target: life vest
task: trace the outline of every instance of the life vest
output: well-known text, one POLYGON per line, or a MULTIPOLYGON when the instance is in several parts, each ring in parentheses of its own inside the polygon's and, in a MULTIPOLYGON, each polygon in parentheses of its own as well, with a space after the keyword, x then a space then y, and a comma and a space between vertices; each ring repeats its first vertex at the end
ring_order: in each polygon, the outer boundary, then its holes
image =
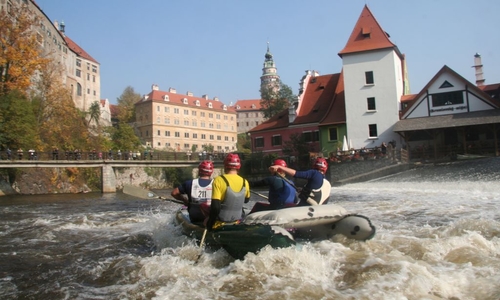
MULTIPOLYGON (((272 205, 280 208, 286 205, 289 205, 297 203, 298 201, 296 194, 296 190, 295 187, 291 185, 288 181, 283 179, 284 178, 280 178, 283 182, 283 190, 281 191, 271 191, 270 190, 269 195, 270 203, 272 200, 273 202, 272 205), (274 199, 278 200, 277 201, 273 201, 274 199)), ((280 176, 275 176, 278 177, 280 176)))
POLYGON ((189 204, 189 211, 190 219, 193 221, 199 220, 203 220, 205 217, 202 212, 201 206, 202 204, 210 206, 211 202, 212 190, 212 184, 213 180, 206 186, 201 186, 199 182, 199 178, 192 180, 191 193, 191 201, 189 204))
POLYGON ((228 180, 222 175, 221 175, 227 185, 225 196, 221 204, 221 209, 219 215, 219 220, 223 222, 233 222, 238 220, 242 218, 243 206, 246 194, 245 180, 246 179, 242 178, 243 182, 242 189, 238 192, 233 191, 229 184, 228 180))
POLYGON ((327 180, 323 178, 323 183, 321 187, 317 189, 309 189, 305 187, 302 189, 300 194, 299 195, 300 200, 304 202, 308 202, 308 199, 312 199, 314 201, 318 204, 325 204, 328 202, 331 190, 331 185, 327 180))

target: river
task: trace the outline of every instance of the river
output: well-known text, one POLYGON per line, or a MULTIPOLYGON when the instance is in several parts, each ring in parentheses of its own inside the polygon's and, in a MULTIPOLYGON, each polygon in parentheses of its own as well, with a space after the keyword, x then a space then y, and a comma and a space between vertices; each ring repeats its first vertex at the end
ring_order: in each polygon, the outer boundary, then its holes
POLYGON ((283 249, 264 249, 258 254, 249 254, 242 260, 234 260, 223 250, 214 251, 207 249, 195 265, 200 250, 194 241, 182 235, 179 227, 174 224, 174 214, 179 208, 178 204, 160 200, 139 200, 124 194, 102 194, 98 193, 62 195, 8 196, 0 197, 0 299, 274 299, 481 299, 500 299, 500 157, 423 167, 373 181, 332 188, 332 200, 349 211, 367 216, 377 228, 377 235, 368 242, 354 241, 338 236, 326 241, 300 242, 294 247, 283 249))

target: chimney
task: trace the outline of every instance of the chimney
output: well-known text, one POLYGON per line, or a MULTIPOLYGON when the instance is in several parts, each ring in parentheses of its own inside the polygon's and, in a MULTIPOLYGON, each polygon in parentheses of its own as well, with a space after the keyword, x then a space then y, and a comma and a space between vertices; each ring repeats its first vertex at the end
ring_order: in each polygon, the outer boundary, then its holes
POLYGON ((157 91, 159 90, 159 86, 156 84, 152 84, 152 90, 157 91))
POLYGON ((169 90, 169 94, 170 93, 176 94, 176 89, 175 88, 171 88, 170 86, 169 90))
POLYGON ((213 99, 215 101, 219 101, 219 99, 216 95, 213 99))
POLYGON ((202 98, 206 100, 208 100, 208 96, 209 95, 205 94, 201 96, 203 97, 202 98))
POLYGON ((187 91, 186 95, 192 97, 193 95, 193 93, 189 91, 187 91))
POLYGON ((477 52, 474 56, 474 65, 473 67, 475 70, 476 85, 479 86, 483 86, 485 81, 485 80, 483 77, 483 68, 481 57, 482 56, 478 53, 477 52))

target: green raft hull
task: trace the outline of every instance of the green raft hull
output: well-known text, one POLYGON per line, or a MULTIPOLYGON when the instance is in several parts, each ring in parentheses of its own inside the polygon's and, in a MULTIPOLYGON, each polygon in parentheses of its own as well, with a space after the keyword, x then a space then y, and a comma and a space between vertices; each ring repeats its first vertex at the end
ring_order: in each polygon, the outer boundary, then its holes
MULTIPOLYGON (((283 228, 278 226, 264 225, 254 225, 239 224, 235 225, 227 225, 215 230, 208 232, 205 238, 205 242, 206 246, 217 249, 223 247, 234 259, 242 259, 248 253, 258 253, 264 247, 268 245, 274 248, 283 248, 295 245, 296 243, 292 235, 283 228)), ((183 234, 201 240, 203 234, 204 228, 190 222, 189 217, 181 211, 177 211, 176 218, 177 223, 181 225, 183 234)))

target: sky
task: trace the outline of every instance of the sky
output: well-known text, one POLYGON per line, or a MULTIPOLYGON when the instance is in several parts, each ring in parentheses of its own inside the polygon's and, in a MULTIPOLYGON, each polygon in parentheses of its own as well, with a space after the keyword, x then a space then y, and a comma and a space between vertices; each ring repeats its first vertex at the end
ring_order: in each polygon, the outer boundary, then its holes
POLYGON ((344 47, 365 5, 367 5, 381 26, 390 36, 390 40, 406 55, 411 93, 418 93, 445 64, 470 82, 475 83, 474 54, 481 53, 485 84, 500 83, 500 47, 499 22, 500 0, 421 0, 417 1, 383 0, 164 0, 34 0, 52 21, 65 22, 65 34, 99 62, 101 70, 101 98, 116 104, 126 87, 130 86, 141 95, 150 93, 152 84, 157 84, 163 92, 171 87, 181 94, 192 92, 194 96, 208 95, 210 99, 216 97, 227 105, 246 99, 259 99, 260 78, 268 43, 281 80, 297 95, 300 81, 306 70, 317 70, 321 75, 339 73, 342 67, 342 61, 338 54, 344 47))

